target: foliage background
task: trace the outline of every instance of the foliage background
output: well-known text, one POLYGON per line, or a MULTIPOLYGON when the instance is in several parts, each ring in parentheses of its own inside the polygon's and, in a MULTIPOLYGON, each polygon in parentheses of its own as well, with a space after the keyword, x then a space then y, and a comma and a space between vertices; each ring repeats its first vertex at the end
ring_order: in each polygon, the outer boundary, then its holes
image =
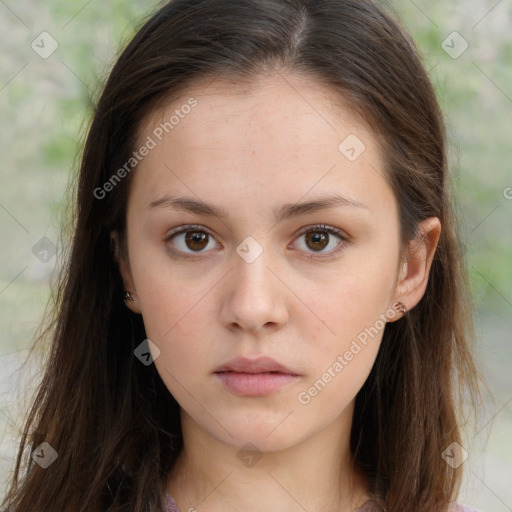
MULTIPOLYGON (((77 172, 79 151, 92 113, 92 104, 120 48, 129 40, 138 25, 161 4, 153 0, 68 1, 0 0, 0 156, 0 229, 2 248, 0 255, 0 481, 2 494, 12 469, 21 417, 40 376, 41 363, 17 371, 31 346, 50 293, 50 279, 63 264, 59 258, 61 221, 65 213, 68 183, 77 172), (60 44, 54 54, 44 60, 30 47, 33 40, 45 30, 60 44), (49 240, 49 261, 41 261, 32 250, 44 236, 49 240), (51 247, 56 247, 57 255, 52 256, 51 247)), ((393 0, 390 6, 414 35, 436 88, 448 124, 453 185, 457 194, 461 225, 472 288, 476 301, 477 354, 495 398, 480 415, 478 427, 468 432, 464 448, 469 452, 461 501, 490 512, 512 511, 512 389, 510 376, 512 365, 512 181, 511 164, 512 60, 512 4, 505 0, 448 0, 444 2, 393 0), (470 46, 459 58, 451 58, 441 46, 446 37, 456 30, 470 46)))

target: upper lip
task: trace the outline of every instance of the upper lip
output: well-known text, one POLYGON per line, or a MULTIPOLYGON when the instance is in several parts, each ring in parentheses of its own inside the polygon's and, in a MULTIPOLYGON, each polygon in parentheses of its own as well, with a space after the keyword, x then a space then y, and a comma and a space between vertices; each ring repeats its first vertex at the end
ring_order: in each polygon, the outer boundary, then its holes
POLYGON ((215 373, 231 371, 242 373, 261 373, 276 372, 288 374, 297 375, 297 373, 279 363, 271 358, 262 356, 255 359, 251 359, 244 357, 237 357, 216 369, 215 373))

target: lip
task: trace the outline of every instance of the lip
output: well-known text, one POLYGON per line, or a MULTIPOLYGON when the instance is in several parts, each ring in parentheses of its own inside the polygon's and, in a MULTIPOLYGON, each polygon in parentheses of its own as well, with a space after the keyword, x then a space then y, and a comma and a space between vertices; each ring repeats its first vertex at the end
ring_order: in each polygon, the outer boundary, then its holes
POLYGON ((251 359, 244 357, 238 357, 221 366, 215 370, 215 373, 231 371, 233 372, 257 374, 258 373, 264 373, 277 372, 284 374, 298 375, 297 373, 288 368, 269 357, 262 356, 255 359, 251 359))
POLYGON ((290 369, 270 358, 266 357, 260 357, 252 360, 247 358, 238 357, 215 370, 214 374, 226 388, 236 395, 247 396, 263 396, 269 394, 289 385, 298 379, 299 375, 290 369))

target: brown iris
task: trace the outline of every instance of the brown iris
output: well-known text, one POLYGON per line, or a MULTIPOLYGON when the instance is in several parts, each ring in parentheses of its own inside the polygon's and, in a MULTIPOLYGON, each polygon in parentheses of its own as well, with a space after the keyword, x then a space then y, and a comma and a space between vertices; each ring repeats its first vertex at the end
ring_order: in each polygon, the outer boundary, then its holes
POLYGON ((203 232, 197 231, 190 231, 186 233, 185 242, 190 249, 199 251, 205 248, 208 242, 208 234, 203 232))
POLYGON ((306 234, 306 242, 309 248, 316 250, 320 250, 324 249, 328 242, 329 235, 324 232, 316 231, 312 231, 307 233, 306 234))

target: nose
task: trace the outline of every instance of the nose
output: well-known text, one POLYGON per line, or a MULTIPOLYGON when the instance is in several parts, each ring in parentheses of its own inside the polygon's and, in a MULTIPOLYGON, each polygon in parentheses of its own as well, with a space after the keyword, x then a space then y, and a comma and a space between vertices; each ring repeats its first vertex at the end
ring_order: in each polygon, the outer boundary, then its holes
POLYGON ((289 299, 291 292, 285 285, 286 280, 275 269, 276 265, 268 260, 265 249, 257 259, 249 263, 237 254, 233 254, 234 266, 229 273, 223 298, 221 317, 222 324, 232 331, 237 329, 250 332, 259 332, 262 328, 276 330, 280 328, 287 322, 289 314, 289 299))

